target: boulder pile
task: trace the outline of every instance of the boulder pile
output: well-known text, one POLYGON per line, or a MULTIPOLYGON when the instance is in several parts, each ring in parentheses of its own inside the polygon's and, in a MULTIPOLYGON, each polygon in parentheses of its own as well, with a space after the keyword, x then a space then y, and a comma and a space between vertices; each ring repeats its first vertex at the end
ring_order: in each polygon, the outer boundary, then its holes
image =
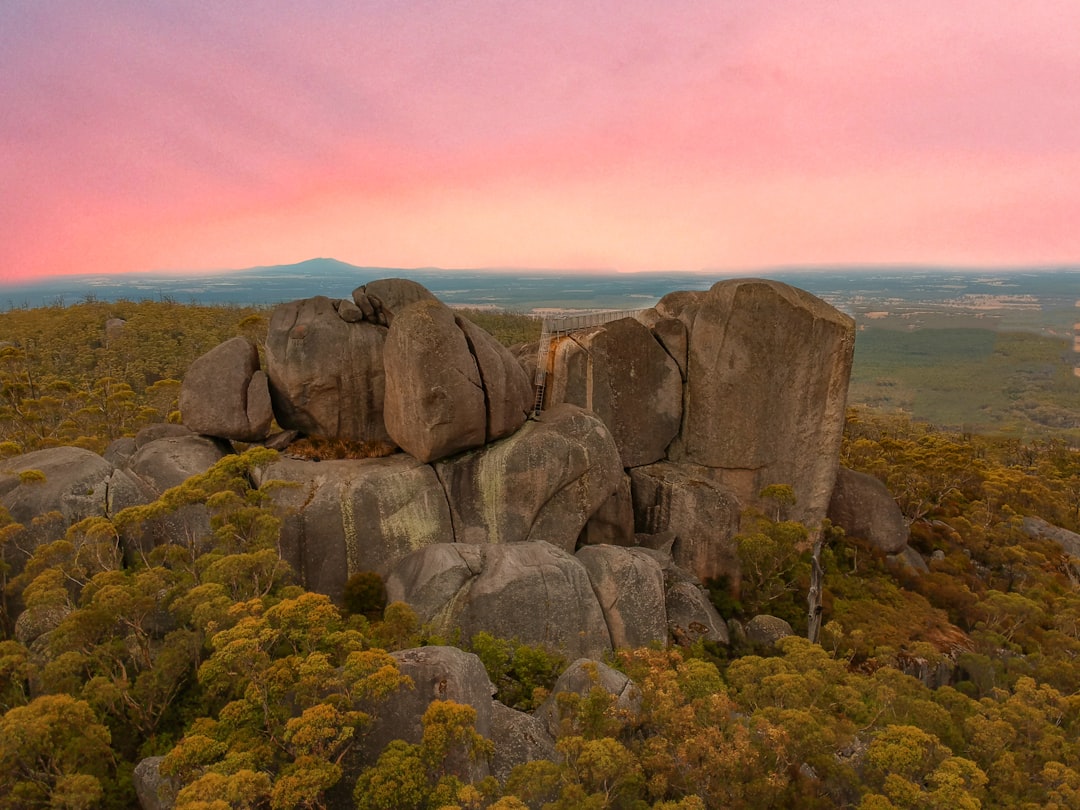
MULTIPOLYGON (((560 336, 546 355, 546 403, 535 418, 531 372, 537 362, 536 346, 511 351, 413 281, 390 279, 369 283, 341 301, 320 296, 280 305, 271 315, 263 362, 247 338, 230 339, 194 362, 181 385, 182 426, 161 426, 115 444, 104 457, 72 448, 46 450, 9 460, 0 474, 0 500, 20 522, 57 508, 63 524, 149 501, 233 451, 232 441, 284 448, 277 461, 256 471, 254 484, 270 493, 285 519, 278 548, 305 587, 340 599, 351 574, 372 570, 386 578, 392 596, 411 602, 424 619, 471 632, 483 630, 551 644, 575 655, 596 656, 613 647, 698 638, 726 641, 726 630, 699 585, 709 577, 739 578, 735 538, 743 511, 758 507, 761 489, 773 484, 791 485, 797 498, 787 517, 815 524, 825 517, 833 495, 854 340, 854 321, 808 293, 771 280, 724 280, 705 292, 672 292, 642 314, 560 336), (300 434, 358 449, 355 457, 322 461, 289 453, 288 440, 300 434), (42 470, 48 486, 27 482, 27 470, 42 470)), ((192 505, 124 543, 129 554, 180 534, 194 537, 209 530, 208 513, 192 505)), ((904 545, 893 517, 886 514, 865 531, 887 535, 888 554, 904 545)), ((860 495, 838 497, 834 510, 850 502, 860 518, 860 495)), ((11 560, 17 572, 33 548, 23 548, 11 560)))

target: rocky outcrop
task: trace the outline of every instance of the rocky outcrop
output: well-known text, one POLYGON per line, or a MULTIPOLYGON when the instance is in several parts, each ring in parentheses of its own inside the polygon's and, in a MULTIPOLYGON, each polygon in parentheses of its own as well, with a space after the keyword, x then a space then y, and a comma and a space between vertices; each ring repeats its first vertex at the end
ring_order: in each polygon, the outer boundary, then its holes
POLYGON ((780 618, 765 614, 760 614, 749 620, 745 626, 746 639, 752 644, 764 647, 772 647, 781 639, 794 634, 789 622, 780 618))
POLYGON ((59 512, 65 524, 70 525, 86 517, 103 514, 108 480, 114 467, 92 451, 74 447, 56 447, 33 452, 0 461, 0 502, 17 522, 29 527, 34 518, 53 511, 59 512))
POLYGON ((599 506, 586 523, 578 540, 578 545, 590 545, 603 544, 623 546, 631 546, 636 545, 633 504, 630 477, 624 473, 620 479, 615 491, 599 506))
POLYGON ((141 810, 171 810, 175 805, 175 798, 180 786, 174 781, 160 774, 160 767, 164 757, 159 755, 142 759, 136 766, 132 775, 132 781, 141 810))
MULTIPOLYGON (((230 441, 259 441, 287 455, 251 477, 276 503, 283 518, 280 550, 307 588, 341 598, 349 575, 364 570, 386 575, 391 598, 402 598, 444 632, 487 632, 554 647, 572 655, 601 655, 617 645, 727 640, 726 628, 700 584, 711 577, 728 576, 736 588, 740 570, 734 540, 743 510, 759 506, 759 492, 769 484, 790 484, 798 500, 786 517, 817 523, 833 498, 835 521, 891 554, 905 547, 888 494, 843 471, 833 496, 854 332, 851 320, 809 294, 772 281, 722 281, 707 292, 672 293, 634 319, 620 319, 557 339, 548 380, 548 407, 533 420, 531 377, 513 353, 412 281, 388 279, 357 287, 349 298, 315 297, 279 306, 269 321, 264 378, 253 343, 237 337, 195 361, 180 390, 184 426, 158 425, 109 448, 111 463, 88 454, 33 475, 31 456, 5 462, 28 467, 0 479, 0 502, 14 504, 24 523, 60 502, 59 528, 76 519, 150 501, 234 450, 230 441), (26 506, 35 490, 61 487, 26 506), (269 438, 271 414, 285 431, 269 438)), ((123 537, 127 552, 178 540, 197 543, 211 535, 206 507, 197 504, 145 524, 139 537, 123 537)), ((536 345, 527 348, 526 367, 536 360, 536 345)))
POLYGON ((666 618, 664 574, 658 561, 645 550, 606 545, 596 545, 583 547, 575 556, 585 567, 611 636, 611 642, 615 648, 635 648, 652 644, 665 645, 668 635, 666 618))
POLYGON ((462 332, 476 361, 485 397, 486 427, 486 441, 490 442, 510 435, 522 425, 531 411, 533 400, 533 390, 531 382, 512 353, 484 330, 458 314, 454 320, 462 332))
POLYGON ((663 296, 654 308, 659 318, 668 318, 680 321, 689 333, 692 328, 698 312, 708 296, 708 291, 674 291, 663 296))
POLYGON ((1021 526, 1022 530, 1030 537, 1049 540, 1060 546, 1063 552, 1067 555, 1080 558, 1080 534, 1055 526, 1040 518, 1034 517, 1024 517, 1021 526))
POLYGON ((887 555, 900 553, 907 545, 910 532, 901 510, 883 483, 873 476, 840 467, 838 472, 827 515, 830 521, 844 529, 847 535, 860 538, 866 541, 874 548, 887 555))
POLYGON ((632 318, 625 318, 562 338, 555 346, 553 366, 547 397, 548 403, 568 402, 592 411, 608 426, 625 467, 641 466, 662 459, 669 444, 678 433, 682 412, 682 378, 677 364, 653 337, 648 328, 632 318))
MULTIPOLYGON (((489 739, 492 734, 492 697, 495 691, 479 658, 454 647, 430 646, 391 653, 401 673, 411 679, 412 685, 401 687, 379 701, 373 710, 376 717, 362 739, 363 759, 372 764, 390 741, 400 740, 415 744, 421 743, 423 729, 421 719, 432 701, 453 701, 476 709, 476 732, 489 739)), ((448 759, 450 770, 467 781, 477 781, 489 775, 487 760, 471 760, 459 752, 448 759)))
MULTIPOLYGON (((194 435, 193 431, 181 424, 167 423, 159 423, 145 427, 138 431, 134 437, 134 450, 139 450, 154 441, 167 438, 182 438, 194 435)), ((221 443, 221 447, 225 447, 225 443, 221 443)))
POLYGON ((494 753, 491 760, 491 774, 503 784, 514 768, 522 764, 539 760, 555 761, 558 757, 554 739, 541 720, 534 716, 510 708, 495 700, 492 705, 491 740, 494 745, 494 753))
POLYGON ((114 470, 113 465, 91 451, 75 447, 58 447, 36 451, 0 461, 0 503, 24 530, 13 540, 3 545, 3 558, 11 567, 9 577, 18 574, 39 544, 61 538, 68 527, 87 517, 106 514, 109 485, 114 470))
POLYGON ((526 420, 532 399, 530 382, 513 356, 488 334, 434 299, 415 302, 397 314, 387 338, 384 357, 386 372, 385 415, 387 430, 396 443, 421 461, 428 462, 474 448, 512 433, 526 420))
POLYGON ((573 717, 567 717, 560 707, 559 695, 565 693, 576 694, 586 698, 594 688, 599 688, 612 697, 614 710, 631 721, 640 714, 642 697, 639 689, 626 675, 599 661, 587 658, 581 658, 576 660, 562 673, 553 686, 550 695, 534 714, 553 737, 559 737, 564 730, 574 731, 573 717))
POLYGON ((744 505, 754 505, 762 488, 772 484, 791 484, 797 497, 793 518, 814 523, 825 516, 836 475, 854 341, 854 320, 808 293, 774 281, 747 279, 720 282, 671 315, 685 321, 691 310, 683 417, 679 436, 669 452, 668 459, 717 469, 719 482, 734 491, 744 505))
POLYGON ((738 531, 742 506, 732 492, 715 481, 715 471, 692 465, 661 462, 630 470, 635 516, 635 527, 638 532, 654 535, 673 533, 674 540, 671 550, 675 563, 693 574, 700 580, 726 575, 734 579, 739 575, 739 564, 734 538, 738 531))
POLYGON ((29 647, 35 640, 58 627, 71 612, 71 608, 66 605, 44 605, 38 604, 24 610, 17 618, 14 628, 14 636, 17 641, 29 647))
POLYGON ((389 434, 407 452, 424 462, 430 461, 483 445, 486 439, 486 420, 484 391, 477 365, 464 335, 457 326, 452 311, 437 301, 424 301, 407 308, 395 318, 395 327, 388 336, 384 357, 388 370, 386 381, 385 418, 389 434))
POLYGON ((203 473, 229 453, 232 449, 211 437, 188 435, 163 437, 146 443, 130 458, 126 469, 140 481, 155 499, 168 489, 179 485, 192 476, 203 473))
POLYGON ((366 322, 348 322, 340 317, 332 299, 318 296, 278 306, 271 315, 266 344, 266 367, 274 413, 281 427, 297 429, 307 434, 360 442, 389 441, 383 418, 384 381, 383 348, 387 332, 385 327, 366 322))
POLYGON ((930 569, 926 561, 916 550, 909 546, 905 546, 899 553, 887 555, 886 560, 891 570, 898 573, 917 576, 929 573, 930 569))
MULTIPOLYGON (((644 321, 649 327, 654 337, 676 363, 682 379, 685 383, 687 372, 688 340, 687 325, 677 318, 658 316, 650 321, 644 321)), ((655 309, 649 311, 656 313, 655 309)))
POLYGON ((388 600, 403 600, 413 606, 422 620, 433 623, 439 633, 458 629, 466 641, 481 630, 502 638, 515 638, 526 644, 541 644, 570 656, 598 656, 612 649, 611 637, 585 568, 574 556, 546 542, 527 542, 501 545, 469 546, 461 544, 431 546, 406 557, 394 568, 386 582, 388 600))
POLYGON ((470 543, 503 543, 544 540, 572 553, 587 521, 618 487, 622 474, 618 453, 606 427, 594 414, 565 403, 543 412, 535 421, 529 421, 511 437, 435 465, 449 500, 456 541, 470 543))
POLYGON ((600 545, 582 547, 574 557, 544 542, 500 545, 435 544, 407 556, 396 565, 386 581, 388 599, 410 603, 422 621, 429 623, 440 633, 458 630, 466 640, 481 631, 531 644, 541 644, 571 656, 586 654, 593 657, 614 647, 635 647, 666 643, 671 634, 679 644, 691 644, 699 639, 728 644, 727 628, 694 577, 674 564, 668 553, 650 549, 600 545))
POLYGON ((280 544, 282 556, 297 572, 306 588, 340 598, 349 575, 367 570, 386 575, 397 561, 423 546, 452 541, 453 531, 445 495, 433 469, 406 455, 400 453, 387 458, 317 462, 284 458, 258 471, 254 475, 256 484, 269 492, 284 514, 280 544))
MULTIPOLYGON (((128 461, 126 467, 117 470, 110 480, 110 514, 128 507, 152 502, 171 488, 178 486, 193 476, 205 472, 230 452, 231 448, 219 440, 186 432, 180 435, 171 435, 145 442, 128 461)), ((166 516, 147 521, 141 527, 129 529, 122 538, 129 557, 138 550, 144 551, 167 542, 190 543, 210 535, 209 512, 204 504, 189 504, 166 516)))
POLYGON ((411 280, 398 278, 376 280, 355 289, 352 294, 352 302, 362 314, 365 321, 389 327, 396 313, 413 303, 425 300, 435 300, 435 296, 423 286, 411 280))
POLYGON ((675 564, 669 550, 642 548, 640 552, 647 553, 657 561, 663 571, 664 583, 664 602, 668 633, 673 641, 682 646, 689 646, 700 640, 726 645, 729 644, 729 632, 725 622, 710 601, 708 594, 695 576, 675 564))
POLYGON ((179 406, 184 424, 194 432, 245 442, 261 441, 268 435, 273 417, 267 377, 260 367, 257 347, 246 338, 236 337, 221 344, 195 360, 185 374, 179 396, 179 406))

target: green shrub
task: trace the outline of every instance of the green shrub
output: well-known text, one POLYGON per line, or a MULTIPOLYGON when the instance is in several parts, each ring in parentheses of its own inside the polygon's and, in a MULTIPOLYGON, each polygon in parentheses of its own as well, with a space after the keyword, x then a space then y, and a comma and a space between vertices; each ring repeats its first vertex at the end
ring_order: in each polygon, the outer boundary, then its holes
POLYGON ((344 590, 343 600, 345 609, 351 614, 360 614, 369 619, 376 619, 381 617, 387 602, 387 597, 384 582, 378 573, 371 571, 360 571, 350 576, 346 584, 344 590))

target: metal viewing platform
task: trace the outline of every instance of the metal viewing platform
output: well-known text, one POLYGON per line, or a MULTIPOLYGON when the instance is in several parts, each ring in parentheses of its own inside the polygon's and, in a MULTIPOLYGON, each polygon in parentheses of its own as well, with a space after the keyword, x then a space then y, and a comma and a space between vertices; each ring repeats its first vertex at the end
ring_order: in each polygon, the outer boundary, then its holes
POLYGON ((535 395, 533 413, 535 417, 543 410, 547 376, 552 370, 549 366, 552 362, 551 349, 554 341, 575 332, 592 328, 625 318, 633 318, 642 313, 642 309, 630 310, 606 310, 544 316, 538 350, 536 372, 534 380, 535 395))

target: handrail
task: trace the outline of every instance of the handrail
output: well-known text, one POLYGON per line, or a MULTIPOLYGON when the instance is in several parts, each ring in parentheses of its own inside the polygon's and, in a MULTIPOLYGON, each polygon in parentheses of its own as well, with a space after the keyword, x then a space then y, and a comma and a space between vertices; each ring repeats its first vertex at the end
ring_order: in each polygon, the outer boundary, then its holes
POLYGON ((535 397, 533 415, 539 415, 543 408, 550 351, 554 338, 564 336, 576 331, 597 327, 620 319, 637 317, 643 309, 631 310, 600 310, 560 315, 547 315, 543 317, 541 334, 538 350, 536 372, 534 378, 535 397))

